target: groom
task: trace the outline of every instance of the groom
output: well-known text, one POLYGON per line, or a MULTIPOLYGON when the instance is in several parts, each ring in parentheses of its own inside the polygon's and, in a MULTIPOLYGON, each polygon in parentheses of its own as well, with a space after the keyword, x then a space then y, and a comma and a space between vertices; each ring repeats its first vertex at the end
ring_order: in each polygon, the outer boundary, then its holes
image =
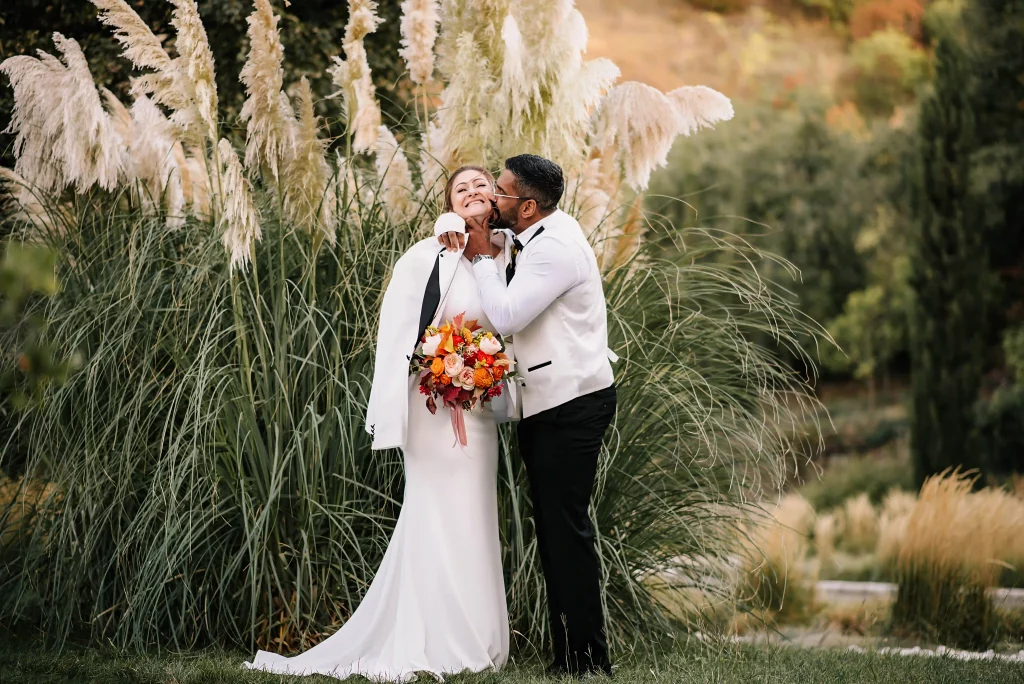
MULTIPOLYGON (((518 442, 530 483, 539 551, 546 583, 555 657, 548 674, 611 673, 600 591, 600 568, 596 551, 594 528, 588 512, 603 437, 616 412, 616 394, 607 343, 607 316, 601 276, 592 247, 575 219, 556 208, 564 189, 562 169, 552 161, 525 153, 508 159, 496 183, 497 218, 490 227, 509 230, 514 237, 509 266, 502 272, 491 255, 490 236, 482 228, 469 228, 464 256, 471 260, 484 312, 495 330, 513 343, 517 370, 520 375, 523 417, 517 428, 518 442)), ((455 234, 441 236, 448 247, 454 246, 455 234)))

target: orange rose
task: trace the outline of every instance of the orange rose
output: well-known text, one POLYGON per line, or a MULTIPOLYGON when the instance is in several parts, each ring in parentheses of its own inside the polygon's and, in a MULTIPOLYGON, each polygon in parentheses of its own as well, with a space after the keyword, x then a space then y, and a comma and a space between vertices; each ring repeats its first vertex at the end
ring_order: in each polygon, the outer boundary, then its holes
POLYGON ((505 371, 502 366, 495 366, 491 371, 495 380, 501 380, 503 376, 505 371))
POLYGON ((474 371, 473 378, 476 386, 482 388, 489 388, 493 383, 491 373, 485 368, 479 368, 474 371))
POLYGON ((430 367, 431 374, 438 375, 444 372, 444 361, 440 358, 434 358, 431 362, 430 367))
POLYGON ((442 385, 446 386, 451 384, 452 378, 446 374, 442 374, 439 379, 442 385))

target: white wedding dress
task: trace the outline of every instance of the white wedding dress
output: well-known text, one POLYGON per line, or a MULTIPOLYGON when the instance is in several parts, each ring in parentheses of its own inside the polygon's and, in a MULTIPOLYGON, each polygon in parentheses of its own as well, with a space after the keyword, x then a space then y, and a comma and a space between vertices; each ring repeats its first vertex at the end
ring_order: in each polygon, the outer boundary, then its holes
MULTIPOLYGON (((245 667, 285 674, 326 674, 342 679, 358 674, 375 681, 410 681, 419 672, 443 674, 501 668, 508 658, 509 628, 498 537, 497 492, 498 434, 490 407, 464 414, 468 446, 457 446, 448 409, 440 407, 434 416, 425 407, 425 398, 415 385, 410 394, 408 442, 404 455, 406 482, 404 500, 393 536, 374 580, 354 614, 334 635, 304 653, 289 658, 262 650, 245 667)), ((448 321, 463 312, 486 329, 491 329, 480 306, 475 279, 467 261, 461 258, 441 318, 448 321)))

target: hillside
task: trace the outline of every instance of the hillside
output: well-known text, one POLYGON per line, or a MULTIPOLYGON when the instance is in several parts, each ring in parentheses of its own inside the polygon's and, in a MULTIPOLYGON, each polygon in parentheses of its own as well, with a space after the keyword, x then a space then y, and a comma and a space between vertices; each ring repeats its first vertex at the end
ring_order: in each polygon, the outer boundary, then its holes
POLYGON ((618 64, 625 80, 640 80, 664 90, 691 84, 709 85, 735 98, 748 98, 776 93, 780 88, 799 85, 830 92, 847 64, 845 43, 825 21, 814 21, 795 15, 779 18, 758 5, 740 13, 725 15, 701 11, 679 0, 644 0, 640 2, 623 2, 619 0, 578 0, 576 4, 586 19, 590 32, 589 57, 609 57, 618 64))

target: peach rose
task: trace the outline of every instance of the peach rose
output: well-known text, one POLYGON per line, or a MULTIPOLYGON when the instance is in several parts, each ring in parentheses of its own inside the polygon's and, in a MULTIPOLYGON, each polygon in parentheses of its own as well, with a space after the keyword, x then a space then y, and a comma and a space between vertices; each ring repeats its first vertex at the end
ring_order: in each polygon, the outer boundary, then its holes
POLYGON ((452 353, 445 356, 443 363, 444 365, 444 371, 453 378, 457 377, 464 369, 464 363, 461 357, 457 354, 452 353))
POLYGON ((471 390, 475 388, 474 369, 468 368, 463 368, 459 374, 457 379, 459 385, 464 389, 471 390))

